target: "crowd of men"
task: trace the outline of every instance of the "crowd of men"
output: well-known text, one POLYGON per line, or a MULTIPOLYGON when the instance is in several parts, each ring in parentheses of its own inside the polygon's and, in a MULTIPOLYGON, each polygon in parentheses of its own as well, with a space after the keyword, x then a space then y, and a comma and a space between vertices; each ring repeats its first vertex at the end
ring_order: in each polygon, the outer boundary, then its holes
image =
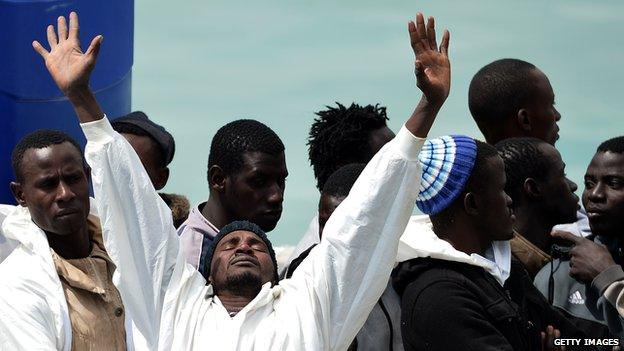
POLYGON ((47 28, 49 50, 33 41, 51 76, 73 106, 87 141, 84 154, 77 142, 62 131, 38 130, 22 138, 11 155, 16 180, 9 185, 19 206, 0 205, 0 350, 519 350, 618 349, 624 338, 624 279, 621 232, 624 227, 624 136, 599 143, 585 173, 581 199, 574 194, 578 186, 566 177, 564 160, 556 148, 561 116, 554 106, 555 95, 546 75, 535 66, 519 59, 499 59, 479 69, 469 85, 469 109, 486 142, 458 134, 427 139, 428 133, 450 91, 449 32, 445 30, 438 45, 434 20, 420 14, 408 24, 417 84, 423 95, 397 134, 388 128, 385 108, 378 105, 338 105, 318 112, 309 134, 309 156, 320 193, 318 210, 287 265, 280 270, 268 235, 281 218, 287 172, 284 143, 270 127, 254 119, 236 120, 221 127, 212 139, 207 166, 208 199, 192 208, 183 195, 158 193, 167 182, 175 150, 174 137, 140 111, 109 121, 88 85, 103 38, 97 35, 83 53, 78 40, 78 15, 73 12, 47 28), (424 215, 413 215, 414 203, 424 215))

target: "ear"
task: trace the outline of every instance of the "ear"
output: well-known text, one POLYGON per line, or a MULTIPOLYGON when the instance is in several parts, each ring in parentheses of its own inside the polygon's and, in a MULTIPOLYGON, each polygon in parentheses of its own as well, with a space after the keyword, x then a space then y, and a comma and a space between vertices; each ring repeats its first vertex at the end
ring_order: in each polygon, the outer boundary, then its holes
POLYGON ((528 197, 532 199, 540 198, 542 195, 542 190, 539 184, 535 179, 531 178, 527 178, 523 184, 523 193, 528 197))
POLYGON ((164 168, 160 168, 158 172, 156 181, 154 185, 156 191, 160 190, 165 187, 166 184, 168 180, 170 173, 170 171, 168 167, 162 167, 164 168))
POLYGON ((24 198, 23 189, 22 184, 17 182, 11 182, 10 184, 10 188, 12 193, 18 204, 24 207, 28 206, 24 198))
POLYGON ((479 209, 478 202, 474 193, 470 192, 469 192, 464 195, 463 202, 464 210, 467 214, 471 216, 475 216, 479 214, 479 209))
POLYGON ((225 173, 221 167, 217 165, 213 165, 208 171, 208 180, 210 188, 215 190, 218 192, 223 192, 225 189, 226 177, 225 173))
POLYGON ((516 118, 516 121, 519 128, 521 130, 528 133, 532 130, 531 122, 530 118, 530 114, 528 110, 524 108, 523 108, 518 111, 516 118))

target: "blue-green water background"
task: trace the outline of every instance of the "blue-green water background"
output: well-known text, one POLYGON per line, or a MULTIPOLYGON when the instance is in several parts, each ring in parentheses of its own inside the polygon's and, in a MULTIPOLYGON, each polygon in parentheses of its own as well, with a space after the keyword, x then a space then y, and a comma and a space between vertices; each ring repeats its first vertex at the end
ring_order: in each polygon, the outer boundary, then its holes
POLYGON ((547 74, 555 91, 557 107, 562 115, 559 148, 567 165, 567 174, 582 187, 582 175, 597 145, 608 137, 624 134, 623 122, 624 2, 579 0, 503 1, 264 1, 247 2, 190 0, 175 2, 137 0, 135 4, 135 57, 133 73, 133 109, 140 109, 165 126, 176 138, 177 147, 170 180, 164 191, 186 194, 194 205, 207 197, 206 166, 211 138, 220 126, 237 118, 255 118, 271 126, 284 141, 289 172, 282 219, 270 236, 277 245, 296 244, 314 213, 318 199, 305 143, 314 112, 335 101, 360 104, 377 103, 387 106, 391 129, 397 131, 420 98, 413 76, 413 58, 405 24, 419 10, 435 16, 439 32, 444 26, 451 31, 452 92, 430 135, 461 133, 482 138, 467 109, 467 90, 470 79, 479 68, 496 59, 506 57, 520 58, 535 64, 547 74))

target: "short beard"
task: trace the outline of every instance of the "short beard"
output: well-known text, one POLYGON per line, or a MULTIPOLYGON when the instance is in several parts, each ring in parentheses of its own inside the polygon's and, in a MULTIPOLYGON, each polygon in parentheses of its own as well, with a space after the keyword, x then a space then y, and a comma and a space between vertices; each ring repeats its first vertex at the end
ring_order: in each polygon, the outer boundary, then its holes
POLYGON ((260 291, 262 287, 262 282, 261 277, 257 275, 247 271, 240 274, 234 275, 227 275, 225 285, 216 289, 217 294, 219 290, 226 290, 236 295, 241 296, 247 297, 252 299, 256 297, 260 291))

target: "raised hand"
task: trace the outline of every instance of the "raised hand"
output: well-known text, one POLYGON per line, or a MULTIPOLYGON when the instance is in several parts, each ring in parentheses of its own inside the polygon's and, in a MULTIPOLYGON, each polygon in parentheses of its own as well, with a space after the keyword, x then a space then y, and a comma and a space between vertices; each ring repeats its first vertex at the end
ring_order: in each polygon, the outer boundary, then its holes
POLYGON ((448 30, 445 29, 440 46, 437 45, 434 18, 429 16, 426 27, 425 25, 424 18, 422 13, 418 13, 416 17, 416 24, 412 20, 408 24, 408 29, 413 50, 416 56, 415 69, 418 87, 423 92, 429 103, 441 106, 449 94, 451 73, 448 55, 448 51, 450 35, 448 30))
POLYGON ((82 52, 79 40, 79 30, 78 17, 75 12, 71 12, 69 18, 69 30, 64 16, 58 17, 57 28, 58 36, 55 32, 53 24, 47 27, 47 37, 50 48, 49 52, 37 41, 32 42, 33 47, 43 58, 50 74, 57 85, 64 94, 69 96, 74 93, 78 93, 80 89, 88 88, 89 78, 92 71, 95 66, 96 60, 103 38, 101 35, 96 36, 91 42, 86 52, 82 52))

